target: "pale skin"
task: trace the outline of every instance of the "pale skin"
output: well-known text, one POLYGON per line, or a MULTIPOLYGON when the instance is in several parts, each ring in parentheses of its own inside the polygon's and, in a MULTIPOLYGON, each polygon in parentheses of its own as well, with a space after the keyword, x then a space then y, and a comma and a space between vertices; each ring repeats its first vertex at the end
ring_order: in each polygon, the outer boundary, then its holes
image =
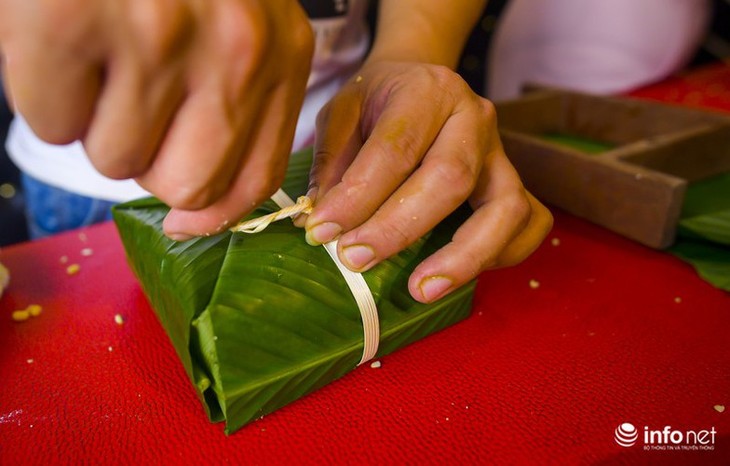
MULTIPOLYGON (((93 164, 103 174, 116 178, 132 178, 173 208, 163 225, 168 236, 179 240, 223 230, 269 197, 281 184, 308 75, 314 40, 305 15, 295 0, 66 0, 0 0, 0 40, 9 95, 38 135, 50 142, 61 143, 81 139, 93 164)), ((516 264, 528 256, 542 241, 553 223, 549 211, 525 190, 500 145, 493 105, 473 92, 453 70, 467 35, 485 2, 470 0, 383 0, 374 48, 362 68, 319 114, 309 193, 315 203, 312 214, 297 219, 311 245, 339 238, 339 256, 351 270, 365 271, 411 244, 466 201, 475 210, 446 246, 422 262, 409 278, 409 289, 415 300, 432 303, 486 270, 516 264)))

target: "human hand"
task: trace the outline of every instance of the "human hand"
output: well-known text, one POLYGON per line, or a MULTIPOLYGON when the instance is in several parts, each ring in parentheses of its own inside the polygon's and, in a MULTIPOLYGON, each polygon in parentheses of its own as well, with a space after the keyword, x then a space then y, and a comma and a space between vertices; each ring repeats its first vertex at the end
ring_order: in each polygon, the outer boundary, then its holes
POLYGON ((15 106, 41 138, 52 143, 67 143, 80 138, 92 163, 103 174, 113 178, 135 178, 140 185, 174 208, 163 223, 166 233, 177 239, 218 231, 250 211, 276 191, 284 176, 299 110, 304 97, 313 46, 312 30, 297 0, 272 2, 265 0, 111 0, 50 2, 38 0, 0 0, 0 45, 4 59, 6 84, 15 106))
POLYGON ((314 163, 311 174, 309 196, 315 199, 314 211, 306 218, 298 218, 298 224, 306 226, 308 242, 317 245, 339 237, 338 255, 345 265, 356 271, 364 271, 408 246, 429 231, 465 201, 469 202, 474 212, 456 232, 452 241, 419 264, 409 279, 409 290, 414 299, 423 302, 432 302, 471 280, 484 270, 517 264, 528 256, 546 236, 552 225, 552 218, 548 210, 525 189, 503 150, 497 130, 495 112, 491 103, 475 94, 459 76, 447 68, 427 64, 383 62, 364 67, 319 114, 314 163))

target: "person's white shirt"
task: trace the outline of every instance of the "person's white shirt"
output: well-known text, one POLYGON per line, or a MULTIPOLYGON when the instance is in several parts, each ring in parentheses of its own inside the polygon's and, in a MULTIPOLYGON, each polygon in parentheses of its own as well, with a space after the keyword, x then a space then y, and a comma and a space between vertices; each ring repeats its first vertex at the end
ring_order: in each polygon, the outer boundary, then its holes
MULTIPOLYGON (((369 42, 369 32, 365 19, 367 7, 367 0, 351 0, 346 15, 310 19, 315 35, 315 53, 307 86, 307 94, 299 116, 293 146, 294 151, 313 145, 316 115, 319 110, 357 69, 366 53, 369 42)), ((36 136, 21 115, 16 115, 9 129, 6 147, 9 156, 21 171, 47 184, 81 195, 116 202, 121 202, 150 195, 132 180, 113 180, 98 173, 86 157, 82 144, 78 141, 68 145, 50 145, 36 136)), ((323 0, 329 4, 333 0, 323 0)))
POLYGON ((600 94, 621 93, 661 79, 682 67, 692 57, 705 33, 711 10, 709 0, 511 0, 497 26, 488 59, 488 97, 494 101, 517 97, 525 83, 534 83, 600 94))

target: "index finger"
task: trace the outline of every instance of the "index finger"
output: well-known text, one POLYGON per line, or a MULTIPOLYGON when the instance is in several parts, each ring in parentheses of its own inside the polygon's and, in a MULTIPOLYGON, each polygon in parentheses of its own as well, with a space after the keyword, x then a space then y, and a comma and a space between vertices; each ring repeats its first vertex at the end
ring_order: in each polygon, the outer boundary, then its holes
MULTIPOLYGON (((332 240, 333 231, 347 231, 360 225, 373 215, 384 202, 389 198, 417 167, 449 117, 453 106, 450 95, 446 94, 435 96, 426 94, 425 89, 421 92, 404 94, 392 93, 370 134, 352 163, 342 175, 341 180, 325 193, 319 192, 314 210, 309 216, 305 224, 308 234, 308 240, 313 243, 322 243, 332 240), (316 228, 327 223, 325 230, 316 228), (434 104, 433 99, 443 100, 434 104)), ((326 167, 320 167, 320 172, 327 172, 326 167)), ((323 165, 322 161, 316 160, 314 164, 323 165)))

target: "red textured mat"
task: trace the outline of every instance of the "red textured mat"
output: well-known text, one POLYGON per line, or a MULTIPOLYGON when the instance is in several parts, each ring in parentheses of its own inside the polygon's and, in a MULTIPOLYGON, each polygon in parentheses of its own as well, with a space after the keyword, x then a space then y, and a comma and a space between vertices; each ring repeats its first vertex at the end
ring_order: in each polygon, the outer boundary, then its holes
MULTIPOLYGON (((653 251, 568 215, 556 211, 556 225, 548 240, 528 261, 514 268, 485 273, 480 278, 471 318, 385 358, 378 370, 367 366, 226 438, 221 426, 209 423, 173 350, 125 262, 122 247, 111 223, 1 250, 0 259, 12 272, 12 283, 0 305, 0 464, 219 464, 678 464, 729 464, 730 455, 730 295, 702 282, 689 266, 671 256, 653 251), (713 443, 695 449, 652 449, 643 440, 644 426, 671 434, 714 430, 713 443), (617 445, 614 429, 629 422, 639 429, 640 438, 631 448, 617 445), (33 303, 43 305, 42 314, 23 323, 12 322, 11 312, 33 303), (79 263, 79 273, 68 276, 66 265, 79 263), (115 324, 114 315, 123 315, 124 325, 115 324)), ((727 85, 730 66, 718 66, 679 78, 681 82, 636 93, 651 98, 679 88, 688 96, 696 84, 705 90, 715 75, 727 85)))

